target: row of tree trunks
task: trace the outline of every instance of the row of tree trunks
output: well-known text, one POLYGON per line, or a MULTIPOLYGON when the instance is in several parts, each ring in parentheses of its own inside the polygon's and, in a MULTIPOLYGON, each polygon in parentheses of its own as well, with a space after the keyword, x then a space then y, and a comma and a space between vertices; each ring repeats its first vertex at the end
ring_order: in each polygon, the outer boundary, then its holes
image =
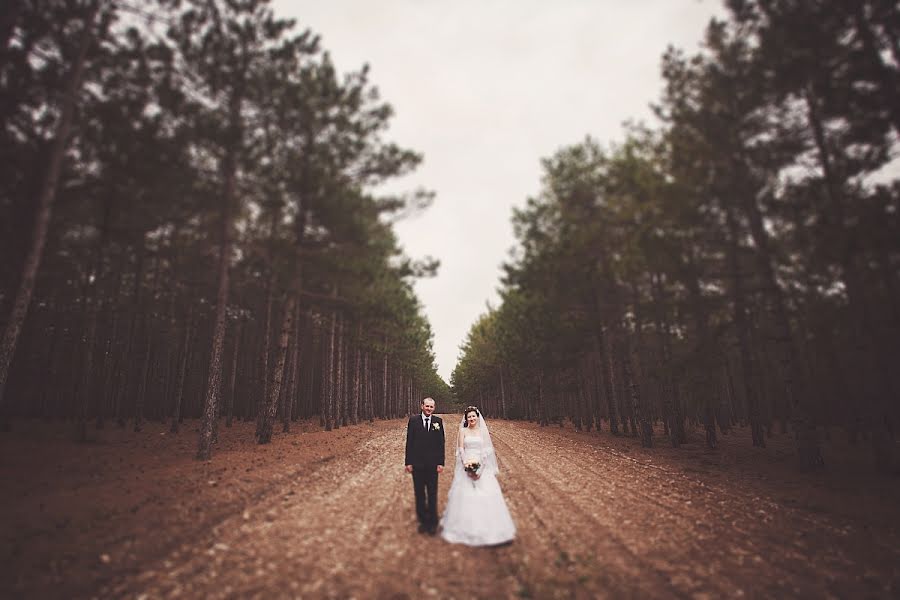
MULTIPOLYGON (((203 311, 202 304, 188 304, 185 314, 178 314, 170 301, 160 314, 146 311, 160 284, 158 259, 140 254, 133 257, 131 271, 111 283, 121 288, 120 305, 104 305, 101 311, 112 319, 93 318, 90 297, 74 310, 73 326, 67 329, 45 325, 55 310, 40 310, 32 325, 45 328, 47 338, 29 337, 27 354, 35 356, 44 376, 35 393, 34 413, 45 417, 66 416, 75 419, 79 435, 89 436, 84 423, 93 415, 101 428, 106 417, 115 417, 123 427, 126 419, 141 431, 145 419, 170 419, 170 431, 177 434, 186 415, 192 418, 205 408, 204 381, 208 383, 209 348, 201 342, 215 331, 215 312, 203 311), (85 376, 86 347, 90 338, 95 349, 90 378, 85 376), (90 394, 84 394, 70 383, 90 386, 90 394), (81 361, 65 361, 65 357, 80 353, 81 361)), ((274 381, 280 377, 276 408, 280 405, 283 429, 295 419, 319 414, 320 390, 332 389, 335 426, 357 423, 365 419, 392 418, 417 410, 422 392, 406 369, 383 352, 370 349, 362 323, 352 323, 338 312, 305 313, 296 299, 284 366, 279 365, 280 343, 276 343, 274 365, 265 385, 272 401, 274 381), (331 316, 336 320, 332 371, 325 369, 328 352, 323 342, 330 342, 331 316), (324 349, 322 361, 315 360, 319 348, 324 349)), ((263 345, 265 324, 242 316, 226 317, 219 401, 215 405, 211 443, 215 444, 216 424, 220 417, 227 427, 236 418, 261 418, 264 433, 268 402, 260 412, 255 401, 263 379, 256 376, 260 362, 252 350, 263 345)), ((282 316, 291 299, 272 303, 282 316)))

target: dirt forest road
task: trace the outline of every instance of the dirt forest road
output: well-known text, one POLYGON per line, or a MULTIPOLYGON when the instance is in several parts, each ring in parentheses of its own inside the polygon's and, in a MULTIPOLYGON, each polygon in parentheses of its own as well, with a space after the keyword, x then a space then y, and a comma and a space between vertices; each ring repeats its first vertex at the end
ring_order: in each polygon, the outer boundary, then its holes
MULTIPOLYGON (((605 598, 900 598, 900 483, 839 461, 849 450, 836 451, 826 471, 801 476, 791 464, 793 445, 788 435, 772 437, 766 450, 753 449, 742 429, 722 438, 720 450, 706 451, 699 432, 681 449, 668 448, 660 436, 657 447, 643 450, 634 438, 524 422, 492 421, 492 430, 500 461, 500 481, 519 533, 513 544, 494 548, 468 548, 416 533, 411 480, 402 470, 405 420, 388 420, 322 431, 317 421, 300 422, 265 447, 253 443, 253 422, 222 428, 212 461, 195 461, 197 422, 186 422, 182 434, 170 434, 165 423, 147 423, 143 433, 112 427, 97 432, 91 444, 73 442, 69 423, 22 422, 0 438, 0 598, 605 598)), ((441 510, 453 473, 440 476, 441 510)), ((453 456, 452 435, 448 437, 447 456, 453 456)))
MULTIPOLYGON (((200 533, 194 531, 133 573, 107 581, 95 597, 165 598, 174 597, 232 598, 319 597, 351 598, 557 598, 633 597, 648 598, 797 597, 809 598, 896 597, 900 592, 900 539, 892 528, 874 530, 830 514, 790 506, 761 492, 749 481, 714 479, 649 458, 634 458, 597 438, 579 438, 528 423, 494 421, 492 431, 500 460, 501 482, 519 533, 513 544, 495 548, 468 548, 416 533, 411 482, 401 467, 405 424, 394 420, 367 432, 352 452, 323 461, 297 481, 289 481, 200 533)), ((441 510, 452 475, 450 470, 441 477, 441 510)), ((448 436, 448 456, 452 456, 452 436, 448 436)))

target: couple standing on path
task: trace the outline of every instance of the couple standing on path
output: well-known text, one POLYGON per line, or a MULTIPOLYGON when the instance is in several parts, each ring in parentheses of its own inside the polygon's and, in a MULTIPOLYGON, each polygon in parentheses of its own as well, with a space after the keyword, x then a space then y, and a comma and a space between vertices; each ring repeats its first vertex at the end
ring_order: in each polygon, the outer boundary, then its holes
MULTIPOLYGON (((445 510, 440 522, 442 538, 448 542, 476 546, 498 545, 510 542, 514 539, 516 530, 496 477, 499 471, 495 452, 485 420, 477 408, 471 406, 466 408, 458 431, 454 473, 445 510)), ((444 471, 445 455, 445 433, 442 419, 434 414, 435 400, 426 397, 421 404, 422 413, 410 418, 407 431, 405 462, 407 472, 412 474, 420 533, 436 534, 438 529, 437 504, 438 475, 444 471)))

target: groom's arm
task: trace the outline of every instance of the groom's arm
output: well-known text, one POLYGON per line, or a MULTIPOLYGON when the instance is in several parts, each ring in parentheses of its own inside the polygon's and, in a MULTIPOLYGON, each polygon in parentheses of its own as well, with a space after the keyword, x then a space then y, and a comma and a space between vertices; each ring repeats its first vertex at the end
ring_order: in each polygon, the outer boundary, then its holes
POLYGON ((445 466, 445 450, 446 446, 445 441, 445 430, 443 426, 443 422, 441 419, 440 438, 440 459, 438 464, 441 466, 445 466))
POLYGON ((405 454, 405 466, 407 467, 407 471, 409 471, 412 464, 412 438, 415 434, 412 425, 412 417, 408 422, 406 439, 405 454))

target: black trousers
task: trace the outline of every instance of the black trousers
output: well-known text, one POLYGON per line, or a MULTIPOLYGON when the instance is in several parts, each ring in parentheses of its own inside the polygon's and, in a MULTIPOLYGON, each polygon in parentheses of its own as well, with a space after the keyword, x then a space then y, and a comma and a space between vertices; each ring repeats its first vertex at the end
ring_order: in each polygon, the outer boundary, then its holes
POLYGON ((414 467, 412 475, 415 495, 417 517, 419 522, 427 527, 436 527, 438 523, 437 512, 437 499, 438 477, 435 465, 424 467, 414 467))

